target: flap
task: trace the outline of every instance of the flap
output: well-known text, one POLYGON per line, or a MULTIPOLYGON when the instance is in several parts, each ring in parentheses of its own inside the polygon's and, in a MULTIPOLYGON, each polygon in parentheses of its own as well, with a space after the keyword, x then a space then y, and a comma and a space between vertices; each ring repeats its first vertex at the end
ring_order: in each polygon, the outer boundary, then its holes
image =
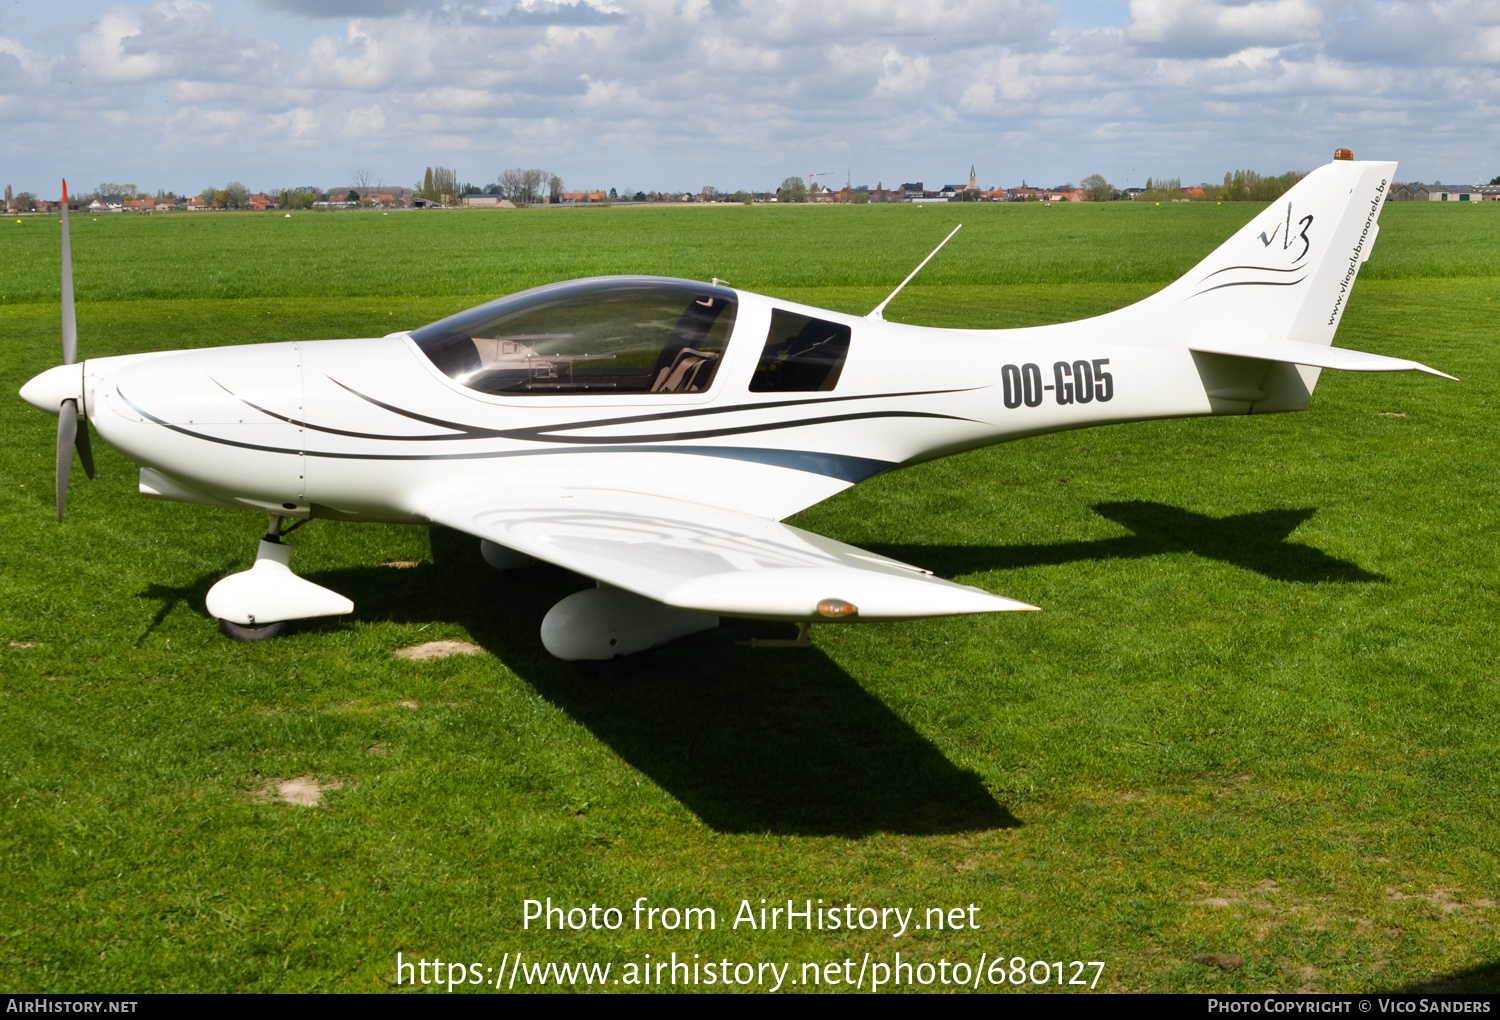
POLYGON ((891 620, 1034 609, 1029 605, 935 577, 921 569, 771 520, 660 496, 614 490, 557 488, 520 491, 442 492, 423 500, 419 510, 432 520, 671 606, 716 615, 800 621, 822 621, 817 606, 826 599, 853 604, 861 620, 891 620))

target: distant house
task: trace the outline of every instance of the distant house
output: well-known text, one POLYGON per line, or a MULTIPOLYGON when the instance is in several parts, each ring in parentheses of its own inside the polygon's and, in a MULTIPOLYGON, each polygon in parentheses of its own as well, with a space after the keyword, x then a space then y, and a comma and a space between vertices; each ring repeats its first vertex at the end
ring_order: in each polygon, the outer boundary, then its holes
POLYGON ((264 211, 278 207, 278 200, 260 193, 248 196, 247 202, 250 209, 257 211, 264 211))
POLYGON ((1388 200, 1395 201, 1460 201, 1465 202, 1481 200, 1482 195, 1477 187, 1465 185, 1424 184, 1420 182, 1410 182, 1393 189, 1388 200))
POLYGON ((149 213, 153 211, 155 207, 155 200, 143 199, 128 199, 123 201, 123 211, 141 213, 149 213))
POLYGON ((586 203, 606 200, 608 196, 606 191, 589 192, 565 192, 560 194, 561 201, 575 203, 581 202, 586 203))
POLYGON ((1476 193, 1476 200, 1485 201, 1500 201, 1500 185, 1478 185, 1473 189, 1476 193))
POLYGON ((1046 202, 1084 202, 1087 197, 1085 190, 1070 185, 1066 185, 1058 188, 1048 189, 1042 196, 1042 200, 1046 202))
POLYGON ((116 195, 98 197, 87 206, 90 212, 119 212, 123 211, 125 201, 122 196, 116 195))
MULTIPOLYGON (((469 207, 503 209, 516 209, 514 203, 495 194, 466 195, 463 200, 463 204, 469 207)), ((429 208, 441 207, 437 203, 426 201, 425 206, 429 208)), ((424 199, 413 200, 419 207, 423 207, 424 199)))

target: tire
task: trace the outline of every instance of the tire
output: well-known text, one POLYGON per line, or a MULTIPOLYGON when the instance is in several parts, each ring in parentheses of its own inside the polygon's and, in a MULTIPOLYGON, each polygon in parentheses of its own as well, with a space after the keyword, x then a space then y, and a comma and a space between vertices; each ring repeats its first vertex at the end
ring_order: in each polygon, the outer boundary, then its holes
POLYGON ((221 633, 232 640, 243 642, 249 642, 269 640, 282 636, 289 628, 291 621, 281 621, 260 625, 243 625, 220 618, 218 622, 221 633))

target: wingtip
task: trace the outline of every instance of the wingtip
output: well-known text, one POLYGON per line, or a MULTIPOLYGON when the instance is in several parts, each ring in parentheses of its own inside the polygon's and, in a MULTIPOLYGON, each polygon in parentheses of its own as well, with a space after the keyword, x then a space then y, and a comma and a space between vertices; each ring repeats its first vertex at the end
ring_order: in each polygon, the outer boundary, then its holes
POLYGON ((1413 368, 1422 372, 1454 381, 1461 381, 1456 377, 1421 363, 1412 361, 1407 363, 1413 368))

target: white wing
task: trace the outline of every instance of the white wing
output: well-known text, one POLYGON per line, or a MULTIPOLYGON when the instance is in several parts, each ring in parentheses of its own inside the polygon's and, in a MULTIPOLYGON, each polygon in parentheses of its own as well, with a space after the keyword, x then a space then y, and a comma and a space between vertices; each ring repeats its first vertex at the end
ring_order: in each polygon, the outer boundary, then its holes
POLYGON ((1036 607, 931 576, 929 572, 777 522, 661 496, 605 489, 498 490, 487 487, 482 491, 442 493, 426 499, 420 511, 434 521, 671 606, 713 615, 799 621, 820 621, 819 602, 837 600, 856 606, 858 620, 891 620, 1032 609, 1036 607))

